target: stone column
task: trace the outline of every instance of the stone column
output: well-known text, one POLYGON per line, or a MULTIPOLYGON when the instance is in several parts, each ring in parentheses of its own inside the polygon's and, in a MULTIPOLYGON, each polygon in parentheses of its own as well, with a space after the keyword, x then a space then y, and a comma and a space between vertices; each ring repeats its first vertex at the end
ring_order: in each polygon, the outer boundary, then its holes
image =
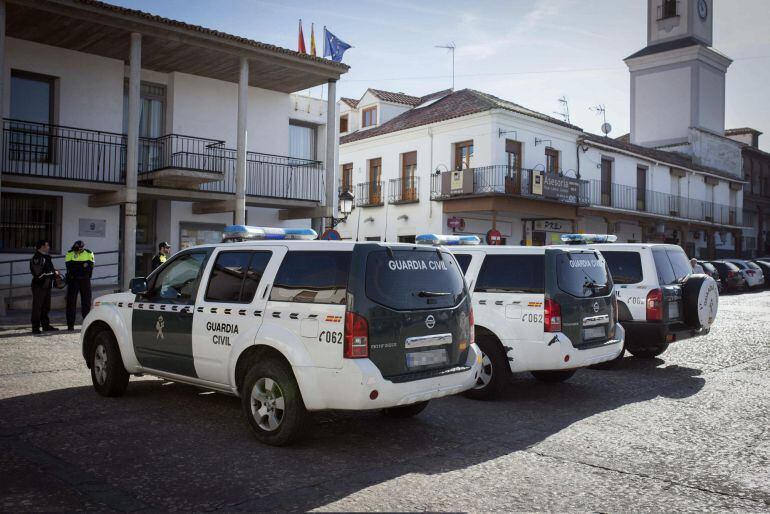
POLYGON ((326 143, 325 168, 325 178, 326 208, 327 216, 331 217, 335 215, 335 208, 337 204, 337 199, 335 179, 335 153, 337 133, 336 130, 337 123, 336 116, 336 80, 329 79, 327 89, 326 143))
POLYGON ((126 145, 126 197, 124 207, 123 233, 122 274, 122 288, 126 290, 135 273, 136 243, 136 225, 138 166, 138 141, 140 118, 141 49, 141 34, 132 32, 130 44, 128 98, 128 127, 126 145))
POLYGON ((238 88, 237 133, 237 157, 235 179, 235 197, 234 224, 246 224, 246 189, 247 167, 246 157, 247 153, 247 125, 248 103, 249 71, 249 66, 247 58, 241 58, 240 63, 240 70, 238 88))

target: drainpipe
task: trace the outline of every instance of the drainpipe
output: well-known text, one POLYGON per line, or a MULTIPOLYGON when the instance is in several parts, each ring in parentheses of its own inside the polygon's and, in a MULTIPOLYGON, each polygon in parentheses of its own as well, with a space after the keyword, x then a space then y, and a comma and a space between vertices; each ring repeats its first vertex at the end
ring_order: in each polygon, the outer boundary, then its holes
POLYGON ((141 49, 141 33, 131 33, 130 40, 129 71, 128 100, 128 126, 126 146, 126 195, 124 207, 124 218, 122 268, 122 289, 127 289, 135 271, 137 187, 138 177, 138 138, 140 118, 141 49))
POLYGON ((240 61, 240 68, 238 88, 237 129, 237 137, 236 160, 234 222, 236 224, 246 224, 246 188, 247 164, 246 160, 247 150, 247 125, 249 74, 249 67, 248 60, 243 56, 240 61))

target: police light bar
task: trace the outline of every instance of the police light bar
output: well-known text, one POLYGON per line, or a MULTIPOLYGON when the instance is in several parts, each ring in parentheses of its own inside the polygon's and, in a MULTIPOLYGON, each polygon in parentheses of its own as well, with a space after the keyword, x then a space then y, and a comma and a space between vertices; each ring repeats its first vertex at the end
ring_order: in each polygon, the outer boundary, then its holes
POLYGON ((439 245, 476 245, 480 244, 480 238, 474 235, 452 235, 430 234, 422 234, 415 238, 416 243, 420 244, 439 245))
POLYGON ((560 237, 562 241, 567 244, 588 244, 609 243, 617 242, 617 235, 597 234, 564 234, 560 237))
POLYGON ((317 234, 313 229, 307 228, 285 228, 261 227, 242 225, 230 225, 225 227, 223 234, 223 242, 233 242, 255 240, 313 240, 317 239, 317 234))

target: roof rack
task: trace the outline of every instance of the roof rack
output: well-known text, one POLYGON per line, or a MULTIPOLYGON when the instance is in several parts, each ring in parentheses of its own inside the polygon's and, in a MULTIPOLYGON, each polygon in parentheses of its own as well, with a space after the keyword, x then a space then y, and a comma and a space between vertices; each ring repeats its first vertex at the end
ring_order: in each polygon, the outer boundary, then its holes
POLYGON ((605 243, 612 243, 617 241, 617 235, 599 234, 564 234, 561 237, 562 242, 569 245, 592 244, 605 243))
POLYGON ((440 245, 479 245, 480 241, 479 237, 472 235, 453 235, 431 234, 423 234, 415 237, 415 242, 419 244, 440 245))
POLYGON ((234 242, 256 240, 313 240, 317 239, 317 234, 313 229, 307 228, 286 228, 262 227, 243 225, 230 225, 225 227, 223 234, 223 242, 234 242))

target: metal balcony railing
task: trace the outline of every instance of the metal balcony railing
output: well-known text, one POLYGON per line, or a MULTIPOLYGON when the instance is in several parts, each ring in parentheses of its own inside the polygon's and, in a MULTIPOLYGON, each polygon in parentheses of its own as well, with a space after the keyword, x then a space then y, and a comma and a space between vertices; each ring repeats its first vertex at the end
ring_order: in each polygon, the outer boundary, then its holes
POLYGON ((626 210, 720 224, 724 224, 737 226, 743 223, 742 212, 731 206, 645 189, 641 189, 620 184, 608 184, 598 180, 590 180, 588 190, 589 201, 592 206, 607 207, 626 210))
POLYGON ((170 134, 156 138, 139 138, 138 167, 141 181, 141 174, 168 169, 176 169, 224 174, 226 163, 224 141, 174 134, 170 134))
POLYGON ((355 205, 362 207, 382 206, 384 203, 384 181, 378 181, 376 182, 368 182, 356 184, 355 205))
POLYGON ((539 170, 525 169, 520 170, 506 165, 495 165, 464 170, 455 175, 457 180, 453 184, 452 172, 445 172, 431 176, 431 200, 441 201, 464 196, 499 194, 534 199, 541 199, 575 205, 588 205, 588 185, 587 181, 561 175, 549 174, 539 170), (467 174, 471 174, 473 179, 469 180, 467 174))
POLYGON ((388 200, 390 204, 397 204, 414 203, 419 201, 419 177, 415 176, 410 176, 389 180, 389 189, 388 200))

